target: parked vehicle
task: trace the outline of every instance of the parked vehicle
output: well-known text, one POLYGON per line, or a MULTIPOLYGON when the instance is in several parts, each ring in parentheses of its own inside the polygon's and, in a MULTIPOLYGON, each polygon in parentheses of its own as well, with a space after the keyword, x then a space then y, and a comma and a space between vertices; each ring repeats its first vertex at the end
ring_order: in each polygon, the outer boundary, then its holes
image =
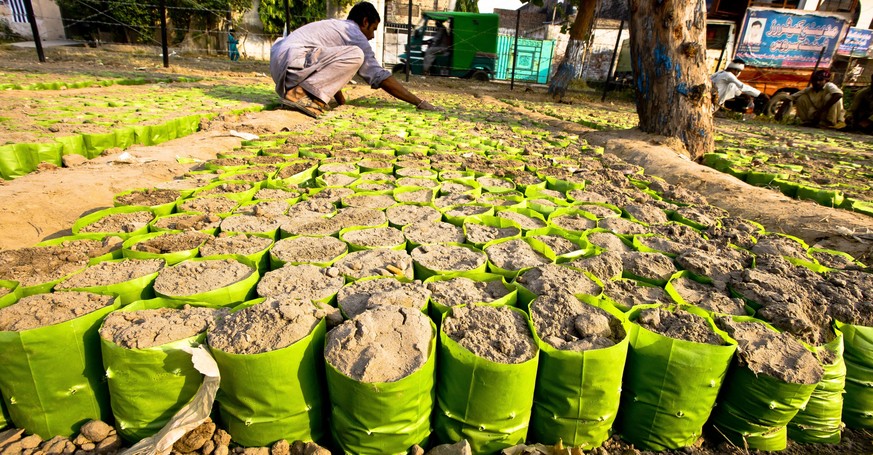
POLYGON ((411 39, 406 48, 406 53, 400 55, 401 62, 392 68, 394 72, 404 72, 408 64, 412 74, 420 75, 424 73, 423 65, 425 53, 431 38, 430 32, 434 30, 438 21, 443 22, 449 31, 450 44, 446 52, 437 56, 430 70, 430 75, 469 78, 485 81, 494 79, 497 64, 498 14, 487 14, 456 12, 424 12, 421 21, 412 33, 411 39))

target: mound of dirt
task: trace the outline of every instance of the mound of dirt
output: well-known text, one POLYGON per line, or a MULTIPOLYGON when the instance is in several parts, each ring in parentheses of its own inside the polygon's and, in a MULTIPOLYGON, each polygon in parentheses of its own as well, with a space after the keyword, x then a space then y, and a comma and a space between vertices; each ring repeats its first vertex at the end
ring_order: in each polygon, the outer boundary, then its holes
POLYGON ((405 282, 390 278, 380 278, 369 280, 360 280, 345 286, 340 290, 337 296, 337 302, 339 307, 348 318, 354 318, 361 313, 376 306, 385 306, 389 305, 419 309, 424 308, 430 298, 431 292, 421 281, 405 282))
POLYGON ((546 227, 546 223, 542 220, 509 210, 501 210, 494 215, 499 218, 506 219, 518 223, 524 231, 546 227))
POLYGON ((210 346, 228 353, 239 354, 255 354, 272 351, 288 347, 311 333, 322 318, 338 323, 341 318, 338 310, 328 305, 315 304, 286 295, 267 298, 264 302, 235 312, 220 320, 216 328, 208 333, 208 342, 210 346))
POLYGON ((655 282, 666 282, 677 270, 671 259, 663 254, 655 253, 633 252, 622 253, 623 273, 628 273, 636 277, 655 282))
POLYGON ((437 244, 430 245, 422 245, 414 249, 411 254, 413 260, 420 265, 434 271, 445 271, 458 272, 474 270, 486 263, 486 257, 484 253, 460 246, 437 244))
POLYGON ((665 212, 659 208, 651 205, 635 203, 637 204, 627 204, 622 208, 635 220, 648 224, 661 224, 669 222, 669 218, 665 212))
POLYGON ((707 321, 700 316, 680 309, 669 311, 659 307, 643 310, 635 322, 642 327, 667 337, 687 341, 717 345, 724 345, 725 341, 713 331, 707 321))
POLYGON ((826 282, 817 284, 816 288, 830 304, 829 313, 839 321, 851 324, 873 327, 873 274, 859 271, 844 271, 828 274, 826 282))
POLYGON ((512 239, 510 240, 490 245, 484 250, 487 255, 490 262, 496 266, 506 270, 514 271, 549 263, 551 261, 542 254, 538 252, 529 244, 523 240, 519 239, 512 239))
POLYGON ((628 252, 633 251, 631 247, 626 244, 617 236, 611 233, 605 232, 592 232, 587 235, 587 240, 592 244, 602 249, 615 252, 628 252))
POLYGON ((184 296, 198 294, 225 287, 249 277, 255 270, 248 266, 237 261, 229 259, 219 260, 184 261, 172 267, 168 267, 161 270, 154 284, 154 291, 164 295, 175 296, 184 296))
POLYGON ((716 289, 726 291, 731 272, 738 272, 751 265, 751 257, 731 248, 719 248, 713 251, 706 251, 698 249, 687 250, 679 254, 675 259, 676 264, 696 275, 711 278, 716 289))
POLYGON ((485 282, 480 282, 464 277, 457 277, 443 281, 436 281, 428 283, 427 287, 432 293, 432 300, 445 306, 453 306, 464 305, 482 302, 489 303, 508 295, 510 291, 506 287, 501 280, 496 280, 485 282))
POLYGON ((334 328, 328 333, 324 353, 326 362, 347 376, 364 383, 395 382, 415 372, 427 362, 430 346, 435 334, 430 320, 419 309, 383 306, 366 311, 334 328))
POLYGON ((421 222, 432 223, 438 222, 441 219, 442 215, 439 211, 432 207, 426 206, 410 205, 400 204, 387 208, 386 213, 389 223, 396 226, 405 226, 421 222))
POLYGON ((164 254, 192 250, 203 244, 207 240, 213 238, 211 235, 196 231, 186 231, 188 232, 174 233, 170 232, 147 239, 131 245, 131 250, 141 252, 157 254, 164 254))
POLYGON ((338 261, 334 265, 342 275, 350 277, 355 280, 368 277, 387 277, 414 278, 413 258, 404 250, 374 249, 350 253, 338 261))
POLYGON ((600 254, 593 256, 575 260, 567 264, 568 265, 590 273, 604 283, 616 277, 620 277, 623 270, 622 254, 612 250, 605 250, 600 254))
POLYGON ((57 246, 24 248, 13 250, 5 250, 0 253, 0 279, 18 282, 20 286, 32 286, 54 281, 81 269, 85 267, 91 258, 98 257, 120 249, 123 241, 117 237, 108 237, 103 240, 78 240, 63 242, 57 246))
POLYGON ((579 250, 581 247, 572 241, 558 235, 537 235, 532 237, 540 241, 550 248, 556 255, 564 255, 579 250))
POLYGON ((295 299, 306 300, 319 300, 328 298, 336 294, 343 287, 345 280, 334 268, 321 268, 313 265, 303 264, 301 265, 287 265, 275 270, 266 273, 261 279, 257 286, 258 296, 274 296, 286 294, 295 299))
POLYGON ((227 198, 221 197, 195 197, 197 198, 188 199, 179 204, 179 211, 184 212, 188 212, 208 214, 219 214, 230 213, 238 206, 237 202, 227 198))
POLYGON ((611 217, 597 221, 597 227, 611 231, 623 235, 631 235, 644 234, 648 232, 648 228, 644 225, 625 218, 615 217, 611 217))
POLYGON ((495 240, 520 235, 520 229, 515 227, 497 228, 473 222, 466 223, 465 221, 464 225, 466 232, 465 234, 468 242, 475 244, 483 244, 495 240))
POLYGON ((406 240, 402 232, 396 228, 390 227, 381 227, 379 228, 373 228, 347 231, 342 235, 342 239, 348 243, 368 248, 389 248, 403 244, 406 240))
POLYGON ((166 189, 146 189, 139 191, 134 191, 127 194, 116 197, 116 202, 121 205, 136 206, 145 206, 150 207, 170 203, 174 201, 180 197, 180 193, 178 190, 166 189))
POLYGON ((334 237, 296 237, 279 240, 269 252, 283 262, 318 263, 328 262, 347 252, 347 244, 334 237))
POLYGON ((252 235, 223 235, 213 237, 208 240, 200 247, 199 252, 201 257, 229 254, 233 254, 245 256, 254 254, 265 250, 273 243, 271 239, 252 235))
POLYGON ((215 323, 230 312, 226 309, 220 309, 196 307, 186 305, 180 309, 163 308, 132 311, 117 311, 108 315, 100 330, 101 337, 127 349, 145 349, 192 337, 215 327, 215 323))
POLYGON ((734 315, 747 315, 743 300, 738 298, 733 298, 711 285, 703 284, 686 277, 681 277, 671 281, 671 284, 682 299, 688 304, 700 307, 714 313, 734 315))
POLYGON ((507 307, 494 307, 483 305, 456 307, 443 321, 442 327, 447 336, 475 354, 492 362, 508 364, 522 363, 533 358, 538 351, 525 317, 507 307))
POLYGON ((56 285, 54 289, 58 290, 104 286, 128 281, 158 272, 165 266, 165 261, 161 259, 147 259, 143 260, 133 259, 128 259, 116 262, 104 261, 89 267, 56 285))
POLYGON ((614 345, 625 337, 626 333, 619 320, 614 316, 599 308, 584 304, 571 294, 561 289, 539 296, 531 304, 530 313, 537 335, 545 342, 560 350, 581 351, 605 348, 614 345))
POLYGON ((153 213, 149 211, 138 211, 136 212, 112 214, 99 219, 94 222, 84 226, 80 230, 81 233, 98 233, 102 232, 119 233, 129 233, 141 229, 154 219, 153 213))
POLYGON ((756 374, 763 374, 778 379, 787 383, 800 384, 817 384, 822 378, 824 371, 817 358, 792 336, 784 332, 779 333, 769 329, 762 324, 751 322, 738 322, 726 317, 716 319, 716 324, 730 336, 738 342, 737 357, 740 365, 744 366, 756 374))
POLYGON ((193 230, 205 230, 217 228, 221 222, 221 218, 213 214, 180 214, 172 216, 162 217, 154 221, 154 227, 165 230, 180 230, 184 231, 193 230))
POLYGON ((224 219, 220 224, 220 228, 222 232, 253 233, 267 233, 277 231, 287 219, 284 216, 276 217, 248 215, 233 215, 224 219))
POLYGON ((72 320, 100 309, 112 304, 115 297, 82 292, 70 291, 45 294, 38 294, 22 298, 17 303, 0 309, 0 331, 6 331, 19 332, 52 325, 72 320))
POLYGON ((465 242, 465 237, 462 228, 445 222, 432 222, 425 221, 414 223, 405 227, 403 232, 408 241, 418 244, 451 243, 461 243, 465 242))
POLYGON ((516 280, 537 296, 558 290, 564 290, 574 295, 582 294, 595 296, 601 293, 601 287, 579 270, 562 265, 554 264, 544 264, 523 272, 516 280))

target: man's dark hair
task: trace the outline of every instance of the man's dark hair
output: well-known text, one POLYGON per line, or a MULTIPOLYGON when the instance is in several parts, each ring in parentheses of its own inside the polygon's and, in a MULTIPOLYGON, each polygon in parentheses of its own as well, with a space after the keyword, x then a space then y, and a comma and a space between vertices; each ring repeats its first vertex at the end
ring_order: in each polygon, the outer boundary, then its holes
POLYGON ((764 24, 760 21, 756 21, 758 20, 751 22, 751 26, 759 26, 759 27, 763 25, 764 24))
POLYGON ((360 2, 352 7, 347 18, 362 26, 365 17, 370 24, 381 22, 380 15, 373 4, 366 2, 360 2))

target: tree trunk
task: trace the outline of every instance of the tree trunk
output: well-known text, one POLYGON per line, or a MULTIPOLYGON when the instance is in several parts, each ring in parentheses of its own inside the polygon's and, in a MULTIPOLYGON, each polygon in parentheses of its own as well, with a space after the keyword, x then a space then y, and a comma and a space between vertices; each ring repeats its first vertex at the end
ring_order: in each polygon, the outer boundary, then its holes
POLYGON ((573 24, 570 30, 567 48, 549 85, 548 93, 558 99, 562 98, 572 81, 581 77, 584 61, 589 47, 592 27, 594 23, 597 0, 579 0, 579 9, 573 24))
POLYGON ((697 160, 714 149, 712 114, 711 85, 705 58, 706 9, 704 0, 630 0, 630 12, 631 58, 634 77, 637 110, 642 131, 678 138, 683 142, 692 159, 697 160))

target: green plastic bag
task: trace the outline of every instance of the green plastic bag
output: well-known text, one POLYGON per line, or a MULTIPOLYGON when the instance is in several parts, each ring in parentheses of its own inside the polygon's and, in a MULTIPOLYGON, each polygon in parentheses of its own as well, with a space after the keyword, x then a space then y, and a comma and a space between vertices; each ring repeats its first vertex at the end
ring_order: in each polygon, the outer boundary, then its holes
MULTIPOLYGON (((709 320, 710 326, 727 342, 732 344, 719 346, 674 339, 655 333, 636 324, 631 324, 630 344, 624 378, 620 409, 620 430, 624 439, 645 450, 667 450, 690 446, 701 436, 702 428, 713 409, 718 394, 737 346, 709 320)), ((632 321, 636 320, 642 310, 660 306, 656 305, 640 305, 630 310, 627 317, 632 321)))
POLYGON ((841 437, 841 425, 846 376, 846 364, 844 358, 844 345, 842 332, 837 331, 835 339, 823 346, 814 348, 818 352, 830 351, 834 357, 834 361, 828 364, 822 364, 824 371, 824 375, 813 392, 808 402, 791 421, 788 426, 788 435, 792 440, 803 443, 816 443, 839 444, 841 437))
POLYGON ((844 357, 847 369, 843 412, 843 422, 849 427, 855 429, 873 429, 873 327, 848 324, 837 321, 837 329, 843 333, 845 346, 844 357))
MULTIPOLYGON (((523 442, 527 436, 533 402, 539 356, 539 352, 530 360, 517 364, 504 364, 493 362, 476 355, 449 337, 440 329, 440 368, 438 372, 437 405, 434 430, 440 442, 448 443, 466 439, 470 443, 473 453, 494 453, 523 442)), ((522 310, 512 308, 518 312, 528 319, 522 310)))
MULTIPOLYGON (((611 430, 619 408, 622 379, 629 343, 629 335, 611 347, 580 352, 557 349, 542 340, 534 329, 534 338, 541 351, 530 428, 530 440, 546 444, 555 444, 561 440, 565 446, 579 447, 589 449, 599 446, 610 437, 611 430)), ((598 299, 583 297, 582 302, 601 308, 622 320, 626 333, 631 331, 625 315, 611 305, 599 303, 598 299)))
POLYGON ((0 389, 11 417, 16 426, 46 439, 58 436, 71 437, 77 433, 81 425, 91 419, 106 420, 110 415, 109 395, 102 366, 98 328, 105 316, 120 307, 120 300, 114 299, 112 304, 72 320, 52 325, 19 332, 0 331, 0 389))
POLYGON ((21 146, 25 144, 15 144, 11 145, 0 146, 0 175, 3 179, 10 180, 27 174, 35 170, 38 164, 34 155, 25 147, 21 146))
POLYGON ((4 430, 11 422, 6 409, 6 402, 3 398, 1 393, 0 395, 0 430, 4 430))
POLYGON ((98 156, 105 150, 111 148, 116 147, 116 136, 114 132, 110 132, 108 133, 87 133, 83 134, 85 150, 85 156, 90 159, 92 159, 98 156))
MULTIPOLYGON (((202 374, 193 367, 190 353, 183 350, 203 343, 206 333, 146 349, 130 349, 122 347, 101 337, 102 355, 110 396, 111 408, 119 434, 127 441, 134 442, 153 435, 163 428, 178 410, 189 402, 202 383, 202 374)), ((133 311, 149 309, 170 308, 178 309, 185 305, 202 306, 207 304, 159 298, 135 302, 118 311, 133 311)))
MULTIPOLYGON (((64 291, 72 291, 89 292, 104 295, 117 295, 119 299, 121 306, 125 306, 139 300, 150 299, 154 297, 153 284, 159 272, 149 274, 134 278, 130 280, 102 286, 94 286, 78 288, 61 289, 64 291)), ((116 263, 126 261, 126 258, 121 260, 103 261, 116 263)), ((56 287, 56 291, 62 290, 56 287)), ((76 275, 74 274, 64 280, 76 275)), ((78 273, 88 269, 86 268, 78 273)))
MULTIPOLYGON (((786 426, 798 412, 808 401, 817 384, 803 384, 789 383, 767 375, 758 375, 748 368, 735 364, 725 382, 724 389, 719 397, 717 406, 712 417, 712 423, 717 430, 734 444, 754 450, 773 451, 784 450, 787 446, 787 435, 786 426)), ((733 317, 734 321, 761 323, 775 332, 778 331, 768 324, 747 316, 733 317)))
MULTIPOLYGON (((311 441, 320 439, 324 434, 324 392, 319 385, 324 383, 323 352, 326 322, 322 319, 309 335, 284 348, 256 354, 233 354, 214 348, 210 348, 221 373, 221 384, 217 398, 221 419, 234 441, 244 446, 268 446, 281 439, 311 441)), ((265 299, 257 299, 239 306, 235 311, 263 302, 265 299)))
POLYGON ((331 407, 331 434, 339 446, 346 454, 406 454, 412 445, 427 446, 431 432, 431 415, 433 410, 436 378, 436 326, 431 322, 433 333, 428 351, 428 359, 418 370, 395 382, 366 383, 353 379, 338 371, 331 364, 326 364, 326 375, 331 407))

